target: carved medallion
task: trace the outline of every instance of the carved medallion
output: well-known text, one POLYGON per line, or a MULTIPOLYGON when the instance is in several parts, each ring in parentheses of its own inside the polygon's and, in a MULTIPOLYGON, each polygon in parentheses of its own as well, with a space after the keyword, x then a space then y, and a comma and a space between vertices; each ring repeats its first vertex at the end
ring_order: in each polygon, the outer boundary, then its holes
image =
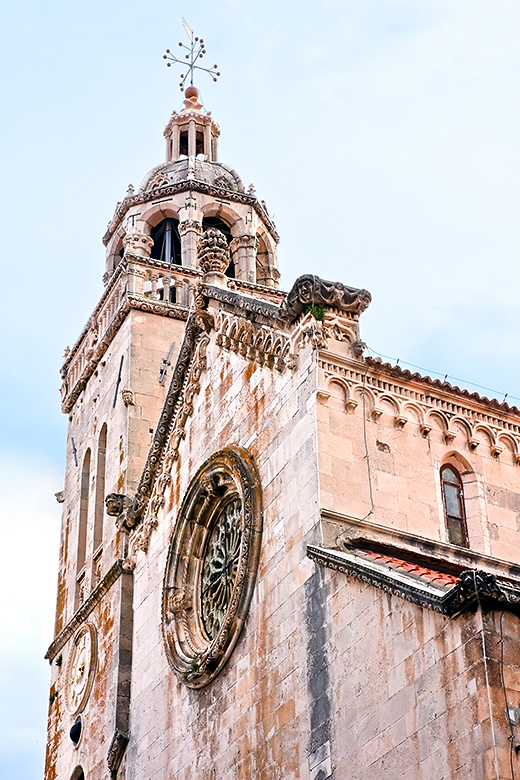
POLYGON ((242 448, 230 448, 216 453, 200 468, 192 481, 184 498, 174 530, 167 562, 163 594, 162 615, 163 633, 168 660, 179 677, 188 687, 201 688, 215 678, 227 661, 238 639, 246 617, 254 586, 259 557, 262 525, 261 493, 258 475, 250 455, 242 448))
POLYGON ((66 678, 66 706, 74 716, 81 711, 85 706, 91 691, 94 679, 97 650, 97 640, 95 628, 92 624, 88 623, 78 630, 72 641, 67 663, 66 678))

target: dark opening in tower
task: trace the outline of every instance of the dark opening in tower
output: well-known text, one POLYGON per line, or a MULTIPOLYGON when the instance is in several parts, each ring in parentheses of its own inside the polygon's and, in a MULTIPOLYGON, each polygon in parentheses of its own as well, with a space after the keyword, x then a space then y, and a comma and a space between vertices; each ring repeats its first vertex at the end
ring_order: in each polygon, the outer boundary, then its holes
POLYGON ((200 154, 204 154, 204 133, 201 131, 197 131, 196 134, 196 157, 200 154))
POLYGON ((179 223, 177 219, 173 218, 166 218, 153 227, 150 234, 154 242, 151 252, 151 258, 163 261, 172 264, 181 265, 181 242, 178 227, 179 223))

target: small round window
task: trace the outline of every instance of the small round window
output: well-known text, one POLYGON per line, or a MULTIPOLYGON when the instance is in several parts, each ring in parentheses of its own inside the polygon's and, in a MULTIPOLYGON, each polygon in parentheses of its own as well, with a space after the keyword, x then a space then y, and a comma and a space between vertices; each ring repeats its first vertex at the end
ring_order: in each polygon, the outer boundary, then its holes
POLYGON ((260 482, 254 464, 248 453, 240 448, 230 448, 216 453, 201 467, 191 482, 182 504, 173 533, 165 574, 162 610, 163 633, 167 655, 174 670, 186 685, 198 688, 208 684, 222 669, 237 642, 246 617, 254 586, 260 550, 262 523, 260 482))

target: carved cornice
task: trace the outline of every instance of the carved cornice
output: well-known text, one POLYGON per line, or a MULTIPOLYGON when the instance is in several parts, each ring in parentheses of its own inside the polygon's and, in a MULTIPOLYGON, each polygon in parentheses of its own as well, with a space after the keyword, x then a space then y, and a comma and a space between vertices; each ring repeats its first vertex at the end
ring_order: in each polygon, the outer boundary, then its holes
POLYGON ((129 741, 129 733, 121 731, 117 728, 111 741, 107 755, 107 764, 112 776, 116 776, 121 763, 129 741))
POLYGON ((385 591, 424 607, 443 613, 443 600, 444 592, 440 589, 433 586, 421 585, 404 576, 398 576, 393 570, 382 571, 382 568, 347 553, 326 549, 313 545, 307 545, 307 556, 312 560, 335 571, 342 572, 368 584, 373 585, 385 591))
POLYGON ((291 352, 291 343, 287 335, 278 330, 257 325, 242 315, 238 316, 221 311, 216 327, 216 344, 262 366, 282 372, 286 367, 294 368, 296 364, 295 357, 291 352))
POLYGON ((498 577, 506 577, 516 583, 520 588, 520 565, 465 548, 378 524, 370 520, 361 520, 323 507, 321 511, 322 526, 330 547, 345 549, 368 542, 395 548, 395 554, 398 555, 398 550, 405 551, 408 556, 418 556, 424 560, 429 559, 428 565, 434 567, 436 559, 459 572, 468 569, 476 569, 486 571, 498 577))
POLYGON ((308 274, 299 277, 281 305, 281 315, 290 321, 295 321, 305 310, 309 306, 319 305, 333 308, 341 312, 349 312, 357 316, 367 308, 371 300, 371 294, 366 290, 349 287, 337 282, 326 281, 317 276, 308 274))
POLYGON ((97 343, 96 347, 88 357, 85 367, 74 384, 72 389, 67 389, 62 405, 63 413, 69 413, 97 366, 125 319, 129 311, 133 309, 177 319, 186 320, 188 315, 188 308, 164 301, 152 300, 143 296, 127 295, 123 300, 122 304, 115 314, 109 326, 104 333, 102 339, 97 343))
POLYGON ((370 416, 377 421, 382 414, 381 401, 385 400, 391 403, 395 410, 394 421, 397 426, 400 419, 417 419, 423 437, 427 437, 434 428, 440 429, 445 444, 449 446, 466 447, 473 453, 479 445, 479 434, 489 441, 490 456, 498 459, 506 447, 510 450, 513 462, 520 466, 520 411, 503 403, 487 399, 442 382, 380 363, 369 357, 360 364, 330 351, 323 350, 319 357, 319 367, 325 378, 324 391, 332 379, 341 383, 346 391, 347 398, 364 395, 370 416))
POLYGON ((132 206, 142 204, 158 197, 162 198, 190 190, 213 197, 220 198, 224 197, 230 201, 252 206, 261 218, 267 229, 275 242, 279 243, 279 236, 273 223, 266 210, 254 195, 208 184, 205 182, 194 179, 186 179, 182 181, 155 188, 152 192, 140 192, 135 195, 126 198, 116 206, 114 215, 103 238, 103 242, 106 246, 126 213, 132 206))
POLYGON ((263 316, 270 320, 280 320, 280 308, 276 304, 261 300, 251 298, 242 294, 234 292, 228 289, 219 288, 202 283, 200 287, 201 294, 207 298, 211 298, 220 302, 227 304, 240 310, 263 316))
POLYGON ((123 559, 117 559, 99 583, 84 602, 75 613, 69 622, 55 638, 49 647, 46 653, 45 658, 52 662, 58 653, 75 633, 78 628, 82 625, 103 597, 117 580, 123 572, 123 559))
POLYGON ((511 406, 505 402, 501 402, 496 399, 491 399, 481 396, 477 393, 462 389, 445 381, 421 375, 388 363, 382 363, 378 359, 369 357, 365 359, 367 363, 375 372, 398 378, 420 383, 440 391, 466 399, 500 412, 516 416, 520 416, 520 409, 515 406, 511 406))
POLYGON ((307 556, 316 562, 335 571, 339 571, 413 603, 451 617, 455 618, 484 604, 489 607, 505 609, 516 613, 520 612, 520 586, 506 582, 485 571, 474 569, 461 572, 459 579, 449 590, 417 581, 413 577, 376 563, 365 560, 355 554, 323 548, 315 545, 307 545, 307 556))
MULTIPOLYGON (((175 434, 179 441, 184 435, 184 426, 188 416, 193 412, 192 400, 198 389, 198 380, 205 365, 205 348, 209 339, 207 335, 213 324, 213 319, 207 312, 198 310, 190 315, 163 407, 135 496, 130 507, 125 510, 124 525, 131 528, 141 523, 153 493, 156 500, 151 508, 151 515, 147 524, 133 532, 130 545, 134 549, 147 549, 149 536, 156 524, 156 513, 164 502, 163 492, 167 484, 157 479, 171 434, 175 434)), ((172 463, 175 456, 172 452, 172 463)))

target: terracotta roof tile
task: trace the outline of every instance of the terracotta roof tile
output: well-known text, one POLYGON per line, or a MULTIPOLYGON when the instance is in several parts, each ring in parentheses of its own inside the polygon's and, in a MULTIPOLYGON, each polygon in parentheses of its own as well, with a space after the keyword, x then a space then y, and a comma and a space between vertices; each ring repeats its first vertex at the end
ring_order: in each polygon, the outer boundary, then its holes
POLYGON ((394 557, 381 553, 370 550, 355 549, 355 552, 387 565, 394 569, 403 571, 431 583, 447 588, 451 587, 457 583, 459 578, 455 576, 444 573, 416 564, 394 557))

